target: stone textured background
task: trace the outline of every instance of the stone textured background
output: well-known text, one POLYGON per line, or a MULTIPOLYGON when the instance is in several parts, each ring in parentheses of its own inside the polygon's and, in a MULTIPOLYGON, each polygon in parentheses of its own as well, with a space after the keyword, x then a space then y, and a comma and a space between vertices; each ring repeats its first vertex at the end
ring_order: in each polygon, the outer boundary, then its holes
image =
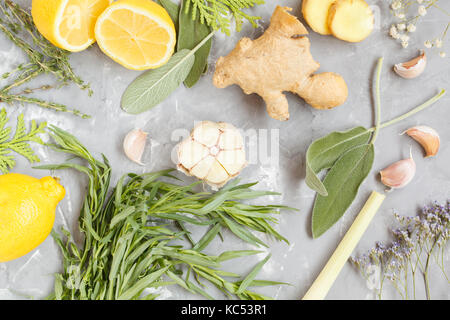
MULTIPOLYGON (((408 187, 390 194, 356 249, 356 253, 366 252, 376 241, 389 239, 388 227, 392 225, 394 210, 405 215, 415 215, 422 206, 436 200, 443 202, 450 198, 450 94, 426 111, 382 131, 376 143, 376 157, 373 170, 361 188, 356 200, 340 221, 320 238, 313 240, 310 233, 311 209, 315 195, 304 183, 306 149, 313 140, 335 130, 344 130, 358 125, 371 126, 374 121, 371 88, 376 60, 381 56, 386 57, 382 77, 382 118, 386 121, 411 109, 437 93, 440 88, 450 89, 450 69, 449 58, 440 58, 437 51, 428 50, 428 67, 422 76, 414 80, 403 80, 392 71, 393 64, 413 58, 426 40, 440 35, 449 17, 436 10, 423 18, 407 49, 403 49, 387 35, 392 18, 389 9, 389 1, 367 0, 379 10, 380 28, 362 43, 352 44, 311 32, 310 37, 313 56, 321 65, 320 71, 333 71, 342 74, 349 87, 349 97, 345 105, 329 111, 314 110, 295 95, 288 94, 291 116, 289 122, 279 122, 268 117, 261 99, 255 95, 246 96, 237 86, 217 90, 211 83, 215 60, 230 51, 241 36, 257 37, 264 31, 276 4, 294 7, 293 13, 301 19, 301 0, 267 1, 266 5, 257 7, 252 13, 262 16, 261 26, 256 29, 246 26, 241 33, 227 37, 221 34, 216 35, 210 60, 211 66, 206 76, 191 90, 181 87, 159 106, 139 116, 126 115, 120 108, 120 99, 125 87, 140 73, 124 69, 101 53, 97 45, 70 57, 78 74, 91 83, 94 93, 93 98, 71 86, 38 94, 52 101, 62 102, 91 115, 91 119, 85 120, 69 115, 43 110, 33 105, 7 107, 11 118, 24 111, 27 119, 47 121, 73 133, 96 155, 103 153, 108 157, 114 170, 114 183, 122 173, 151 171, 172 167, 171 152, 177 141, 176 135, 192 128, 196 120, 227 121, 244 130, 279 129, 279 166, 261 163, 251 165, 240 175, 244 182, 260 181, 257 188, 282 192, 282 197, 266 199, 299 208, 299 212, 283 214, 277 229, 290 240, 290 246, 267 239, 272 258, 262 271, 258 278, 289 282, 293 286, 279 286, 258 290, 279 299, 298 299, 302 296, 320 271, 360 209, 372 190, 383 191, 377 172, 392 162, 408 156, 411 147, 417 166, 417 175, 408 187), (124 156, 121 145, 125 134, 136 126, 150 133, 152 148, 145 167, 135 165, 124 156), (399 135, 404 129, 419 124, 429 125, 440 133, 442 144, 437 158, 423 159, 420 146, 408 137, 399 135)), ((52 274, 61 270, 60 252, 50 236, 40 247, 24 257, 11 262, 0 264, 0 299, 43 298, 51 292, 53 284, 52 274)), ((67 195, 57 210, 56 226, 65 225, 74 233, 78 234, 77 220, 87 179, 72 171, 59 171, 58 175, 67 190, 67 195)), ((365 282, 351 265, 347 264, 328 295, 329 299, 373 299, 374 295, 367 287, 365 282)), ((0 34, 0 74, 24 60, 20 50, 0 34)), ((450 299, 449 288, 436 268, 431 275, 433 298, 450 299)), ((230 234, 226 234, 226 243, 214 242, 206 250, 213 254, 228 249, 251 248, 230 234)), ((242 259, 242 263, 229 263, 224 266, 229 271, 248 272, 266 253, 256 257, 242 259)), ((174 299, 196 299, 179 288, 170 287, 161 291, 161 298, 174 299)), ((38 146, 38 154, 44 163, 59 163, 65 157, 38 146)), ((33 170, 25 160, 21 159, 14 171, 40 177, 51 173, 33 170)), ((30 88, 54 80, 42 77, 30 85, 30 88)), ((450 2, 442 1, 441 6, 450 12, 450 2)), ((385 298, 399 298, 392 292, 387 292, 385 298)), ((18 2, 30 8, 31 0, 18 2)), ((193 236, 199 238, 202 233, 197 233, 193 236)))

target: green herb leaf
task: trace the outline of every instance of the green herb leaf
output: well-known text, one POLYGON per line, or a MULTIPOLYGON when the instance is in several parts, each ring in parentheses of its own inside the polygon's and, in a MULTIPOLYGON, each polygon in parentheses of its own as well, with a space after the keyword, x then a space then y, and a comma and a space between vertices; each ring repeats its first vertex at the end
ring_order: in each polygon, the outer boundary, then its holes
MULTIPOLYGON (((191 50, 195 47, 212 32, 211 28, 205 24, 202 24, 198 19, 194 20, 192 18, 192 10, 197 10, 194 8, 186 8, 186 1, 183 1, 182 7, 179 13, 179 28, 177 46, 178 51, 185 49, 191 50)), ((210 52, 212 43, 212 39, 209 39, 204 45, 195 52, 195 61, 191 70, 184 83, 189 89, 195 85, 207 68, 207 62, 210 52)))
POLYGON ((151 273, 140 280, 132 287, 126 291, 121 295, 118 298, 118 300, 129 300, 136 297, 140 296, 144 289, 145 289, 151 284, 160 278, 169 268, 169 266, 160 269, 152 273, 151 273))
POLYGON ((221 228, 221 227, 220 223, 218 223, 208 231, 197 243, 193 248, 193 250, 203 251, 218 234, 220 232, 221 228))
POLYGON ((328 192, 324 185, 317 175, 317 174, 323 170, 331 168, 336 161, 346 152, 352 148, 367 143, 369 140, 371 133, 370 131, 363 127, 357 127, 344 132, 335 132, 316 140, 309 146, 306 156, 306 184, 312 189, 316 191, 323 196, 327 196, 328 192))
POLYGON ((183 0, 183 3, 186 3, 186 10, 189 10, 190 6, 197 9, 192 12, 192 20, 198 20, 202 23, 204 23, 216 30, 220 30, 230 36, 230 31, 231 17, 235 19, 236 29, 238 32, 241 30, 244 20, 248 21, 255 27, 257 27, 257 21, 260 17, 249 15, 242 10, 266 3, 264 0, 217 0, 213 1, 195 0, 183 0))
POLYGON ((187 77, 195 61, 194 51, 184 49, 174 54, 166 64, 159 68, 152 70, 146 72, 133 81, 127 88, 122 97, 122 108, 127 112, 131 114, 138 114, 153 108, 167 98, 187 77))
POLYGON ((366 144, 364 145, 355 147, 346 152, 342 157, 337 160, 324 179, 324 185, 328 191, 328 196, 323 196, 318 194, 314 205, 312 219, 312 229, 313 237, 316 238, 321 235, 339 220, 356 197, 359 187, 369 173, 372 167, 374 159, 374 148, 373 144, 366 144))
POLYGON ((246 277, 241 283, 236 293, 237 294, 242 294, 246 289, 253 281, 262 268, 267 262, 270 258, 272 254, 268 254, 264 259, 257 264, 254 268, 246 277))
POLYGON ((157 0, 158 3, 165 8, 173 22, 175 26, 177 33, 178 31, 178 23, 180 7, 176 4, 170 0, 157 0))
POLYGON ((0 112, 0 171, 5 174, 9 172, 14 167, 16 163, 13 156, 10 154, 13 152, 25 157, 30 163, 35 163, 40 161, 39 157, 34 152, 28 142, 33 142, 41 144, 43 143, 39 135, 45 132, 46 122, 41 122, 38 127, 35 121, 31 121, 31 125, 28 133, 24 119, 24 115, 20 114, 17 119, 16 129, 14 135, 11 137, 12 128, 6 126, 8 119, 6 110, 2 109, 0 112))

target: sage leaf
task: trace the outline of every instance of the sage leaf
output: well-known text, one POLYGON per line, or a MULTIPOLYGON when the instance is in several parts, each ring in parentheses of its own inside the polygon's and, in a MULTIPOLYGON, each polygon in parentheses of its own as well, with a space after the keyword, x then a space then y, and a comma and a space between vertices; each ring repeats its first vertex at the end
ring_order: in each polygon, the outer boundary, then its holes
POLYGON ((177 33, 178 31, 177 26, 178 28, 178 23, 180 7, 176 4, 170 0, 158 0, 157 2, 167 11, 175 26, 177 33))
POLYGON ((317 195, 314 205, 312 219, 312 232, 314 239, 320 236, 339 220, 356 197, 359 187, 369 173, 372 167, 374 159, 374 148, 373 144, 366 144, 355 147, 346 152, 343 156, 339 158, 329 171, 324 180, 324 185, 328 191, 328 196, 317 195))
MULTIPOLYGON (((185 49, 191 50, 195 47, 212 32, 212 29, 198 19, 192 20, 192 10, 198 10, 193 6, 186 8, 187 1, 183 1, 182 7, 179 11, 179 28, 177 46, 178 51, 185 49)), ((204 45, 195 52, 195 62, 189 74, 183 83, 189 88, 193 87, 198 81, 207 68, 207 62, 210 52, 212 43, 212 39, 209 39, 204 45)))
POLYGON ((148 110, 156 106, 169 96, 187 77, 195 61, 194 52, 190 50, 184 49, 173 55, 167 63, 159 68, 145 72, 134 80, 127 88, 122 97, 122 107, 125 112, 132 114, 138 114, 148 110))
POLYGON ((363 127, 355 127, 355 128, 342 132, 333 132, 328 135, 314 141, 308 148, 306 156, 306 184, 311 188, 323 196, 328 196, 328 191, 324 185, 317 175, 317 174, 323 170, 331 168, 336 161, 346 152, 353 147, 365 144, 369 141, 371 131, 363 127))

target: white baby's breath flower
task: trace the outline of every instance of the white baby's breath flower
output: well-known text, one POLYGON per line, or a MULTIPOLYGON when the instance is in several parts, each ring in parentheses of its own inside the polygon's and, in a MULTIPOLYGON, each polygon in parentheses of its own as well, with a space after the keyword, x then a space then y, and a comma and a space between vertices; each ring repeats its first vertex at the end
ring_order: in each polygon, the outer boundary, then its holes
POLYGON ((422 5, 418 7, 418 14, 421 16, 425 16, 427 14, 427 10, 426 10, 425 6, 422 5))
POLYGON ((397 26, 398 30, 403 31, 406 29, 406 25, 404 23, 401 23, 397 24, 397 26))
POLYGON ((408 42, 410 38, 408 35, 404 34, 403 33, 400 37, 401 40, 405 42, 408 42))
POLYGON ((441 48, 443 44, 442 40, 440 39, 436 39, 434 42, 434 43, 437 48, 441 48))
POLYGON ((405 14, 403 13, 398 12, 394 15, 400 19, 405 19, 405 14))
POLYGON ((439 53, 440 57, 442 58, 446 57, 446 53, 442 51, 442 52, 439 53))
POLYGON ((415 25, 410 23, 409 25, 408 23, 407 30, 407 31, 412 33, 416 31, 416 27, 415 25))
POLYGON ((395 39, 399 39, 400 36, 395 25, 392 25, 389 31, 389 35, 393 38, 395 39))
POLYGON ((401 2, 397 0, 395 1, 391 4, 391 8, 394 10, 397 10, 401 8, 401 2))
POLYGON ((406 41, 402 40, 401 43, 401 44, 403 48, 407 48, 409 44, 408 41, 406 41))
POLYGON ((432 45, 431 41, 428 40, 424 42, 424 46, 427 48, 431 48, 432 46, 432 45))
POLYGON ((419 4, 422 4, 423 2, 423 0, 417 0, 418 5, 419 4))

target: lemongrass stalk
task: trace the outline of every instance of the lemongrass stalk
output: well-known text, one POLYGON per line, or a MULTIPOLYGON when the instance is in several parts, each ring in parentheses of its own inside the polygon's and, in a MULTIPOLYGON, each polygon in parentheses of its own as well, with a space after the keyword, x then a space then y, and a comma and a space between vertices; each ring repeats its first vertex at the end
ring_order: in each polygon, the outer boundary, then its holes
POLYGON ((311 287, 303 298, 303 300, 321 300, 325 298, 340 272, 363 235, 378 210, 385 199, 385 195, 373 191, 369 198, 351 226, 331 257, 311 287))

